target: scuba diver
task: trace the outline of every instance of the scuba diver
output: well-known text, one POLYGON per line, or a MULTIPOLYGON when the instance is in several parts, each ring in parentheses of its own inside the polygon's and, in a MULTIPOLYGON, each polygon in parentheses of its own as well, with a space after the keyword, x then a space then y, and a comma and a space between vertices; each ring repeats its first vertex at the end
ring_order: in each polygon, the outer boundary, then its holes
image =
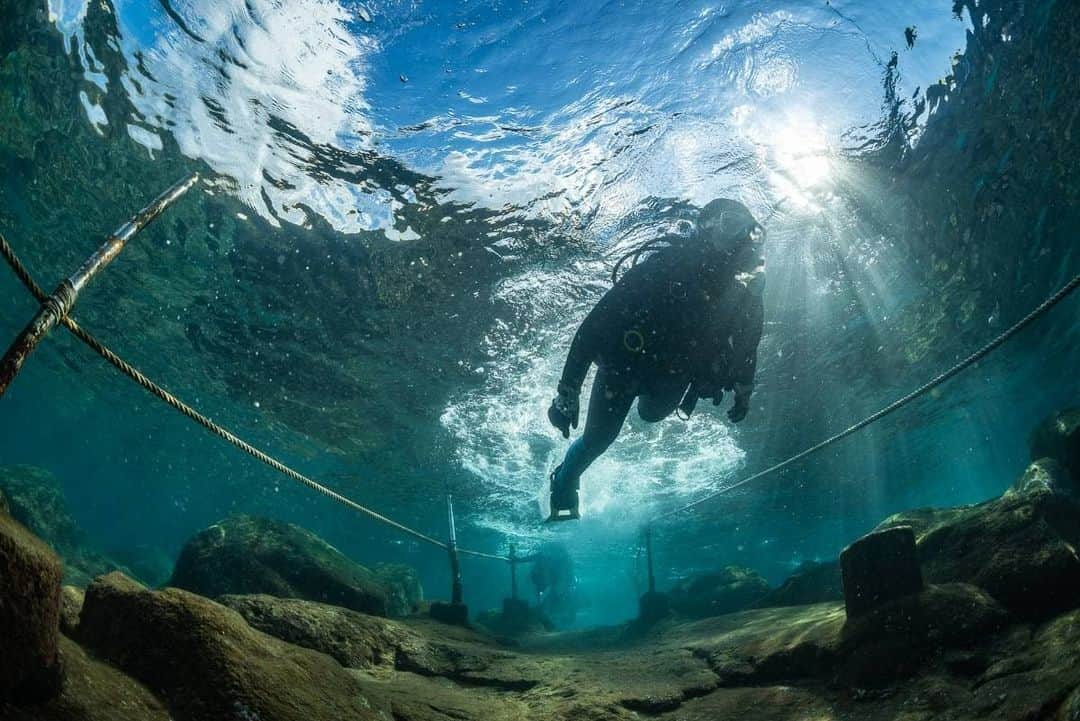
POLYGON ((579 393, 591 364, 597 364, 583 435, 571 444, 563 460, 550 475, 550 522, 580 518, 578 491, 581 474, 614 442, 636 397, 639 418, 653 424, 675 412, 687 419, 701 397, 720 405, 725 391, 734 391, 734 402, 727 416, 734 424, 746 417, 754 384, 758 345, 763 331, 764 230, 744 205, 731 199, 714 199, 700 210, 694 235, 657 237, 639 246, 618 260, 611 276, 614 284, 592 309, 575 334, 547 418, 566 438, 579 423, 579 393), (629 260, 628 267, 620 278, 619 271, 629 260))
POLYGON ((546 543, 533 555, 520 559, 520 563, 531 563, 530 578, 537 595, 537 606, 547 619, 556 626, 564 628, 573 624, 578 609, 581 605, 577 596, 577 580, 575 575, 573 561, 564 545, 556 543, 546 543))

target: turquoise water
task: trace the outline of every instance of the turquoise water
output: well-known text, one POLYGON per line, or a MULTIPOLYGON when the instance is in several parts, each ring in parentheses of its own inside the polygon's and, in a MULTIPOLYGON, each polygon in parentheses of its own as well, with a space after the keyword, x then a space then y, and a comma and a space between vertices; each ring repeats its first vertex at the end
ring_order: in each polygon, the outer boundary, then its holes
MULTIPOLYGON (((200 185, 125 251, 84 293, 75 317, 147 374, 238 432, 356 500, 439 538, 447 535, 443 494, 454 492, 462 545, 499 554, 561 541, 574 559, 583 626, 632 616, 643 580, 638 543, 641 523, 796 452, 891 401, 999 333, 1080 269, 1075 237, 1077 213, 1074 7, 1052 2, 623 3, 197 2, 3 3, 0 36, 0 228, 46 287, 53 285, 144 202, 189 171, 203 174, 200 185), (584 476, 582 522, 543 527, 546 479, 566 447, 543 416, 576 325, 606 288, 612 259, 623 249, 671 227, 716 196, 737 197, 767 222, 768 287, 758 389, 748 420, 734 427, 705 405, 690 421, 629 422, 616 445, 584 476)), ((1026 464, 1026 433, 1047 411, 1077 402, 1075 298, 967 374, 828 452, 657 529, 661 583, 729 563, 749 566, 777 583, 803 560, 826 559, 892 511, 977 501, 999 493, 1026 464)), ((442 553, 360 518, 244 457, 151 398, 59 332, 28 363, 0 410, 0 462, 44 466, 59 478, 75 517, 102 549, 151 544, 172 556, 192 533, 233 512, 268 515, 306 525, 364 564, 393 559, 419 568, 430 596, 443 595, 449 581, 442 553)), ((496 605, 507 590, 507 570, 495 561, 465 561, 466 600, 478 608, 496 605)), ((13 338, 35 307, 5 271, 0 331, 13 338)))

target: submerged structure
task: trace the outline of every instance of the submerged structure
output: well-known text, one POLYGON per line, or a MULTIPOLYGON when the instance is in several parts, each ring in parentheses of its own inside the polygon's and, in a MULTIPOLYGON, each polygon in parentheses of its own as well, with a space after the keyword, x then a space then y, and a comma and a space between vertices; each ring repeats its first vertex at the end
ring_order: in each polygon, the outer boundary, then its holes
POLYGON ((0 229, 3 359, 0 363, 0 719, 263 719, 1044 719, 1080 719, 1080 391, 1077 102, 1080 5, 996 0, 886 9, 874 3, 623 5, 358 4, 336 0, 169 4, 0 1, 0 229), (700 207, 713 197, 739 198, 758 220, 769 268, 754 394, 743 393, 737 428, 708 404, 650 425, 631 416, 608 451, 582 474, 570 521, 547 526, 549 485, 568 446, 544 416, 573 332, 627 262, 700 236, 700 207))

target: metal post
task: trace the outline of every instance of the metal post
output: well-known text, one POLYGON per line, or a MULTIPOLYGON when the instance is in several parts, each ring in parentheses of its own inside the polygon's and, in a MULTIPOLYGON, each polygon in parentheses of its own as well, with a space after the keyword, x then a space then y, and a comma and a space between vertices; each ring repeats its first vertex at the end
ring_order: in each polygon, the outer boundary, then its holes
POLYGON ((517 568, 516 546, 514 544, 510 544, 509 553, 509 559, 511 575, 511 598, 517 601, 518 597, 517 568))
POLYGON ((447 504, 450 535, 448 543, 448 550, 452 582, 452 589, 451 600, 453 604, 459 604, 463 603, 463 592, 460 568, 459 556, 456 544, 456 530, 453 507, 452 498, 451 494, 447 494, 447 504))
POLYGON ((55 291, 44 301, 36 314, 7 350, 0 362, 0 398, 4 394, 28 357, 49 332, 69 313, 82 290, 91 279, 117 256, 129 240, 190 189, 198 180, 198 175, 193 175, 173 185, 107 238, 94 254, 88 258, 78 270, 59 284, 55 291))
POLYGON ((648 589, 649 593, 655 593, 655 582, 653 556, 652 535, 652 525, 646 527, 645 534, 647 562, 648 582, 648 589))

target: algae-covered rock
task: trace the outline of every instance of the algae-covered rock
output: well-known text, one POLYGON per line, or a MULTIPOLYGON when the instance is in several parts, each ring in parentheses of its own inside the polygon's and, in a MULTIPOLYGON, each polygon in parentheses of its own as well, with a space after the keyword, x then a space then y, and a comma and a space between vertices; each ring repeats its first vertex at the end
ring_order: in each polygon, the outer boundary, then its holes
POLYGON ((83 587, 94 577, 117 569, 117 564, 88 546, 85 536, 70 513, 58 481, 54 475, 44 470, 30 465, 0 467, 0 489, 7 498, 10 514, 53 548, 63 561, 65 581, 83 587))
POLYGON ((170 584, 212 598, 224 595, 267 594, 284 598, 300 598, 379 615, 387 615, 391 607, 387 590, 374 573, 350 560, 316 535, 296 525, 274 520, 245 516, 233 516, 201 531, 186 543, 178 559, 170 584))
POLYGON ((0 515, 0 698, 18 701, 39 701, 49 698, 59 691, 60 671, 57 648, 59 631, 61 565, 53 551, 10 516, 0 515))
POLYGON ((1055 412, 1041 422, 1033 431, 1029 439, 1029 445, 1032 462, 1047 457, 1054 459, 1070 472, 1074 480, 1073 488, 1079 490, 1080 482, 1080 406, 1055 412))
POLYGON ((60 603, 60 616, 59 620, 61 632, 70 637, 75 637, 78 629, 82 607, 85 599, 85 593, 83 589, 69 585, 64 585, 61 590, 60 603))
POLYGON ((1076 500, 1080 500, 1080 493, 1068 472, 1058 461, 1048 457, 1044 457, 1034 461, 1006 493, 1007 496, 1022 496, 1033 493, 1037 494, 1044 493, 1071 496, 1076 500))
POLYGON ((1025 618, 1044 618, 1080 604, 1080 505, 1070 497, 1055 491, 1053 463, 1039 462, 1030 467, 1019 485, 999 498, 975 505, 946 509, 925 509, 897 514, 884 521, 878 528, 911 525, 915 531, 919 556, 925 580, 931 583, 970 583, 982 588, 1014 613, 1025 618))
POLYGON ((754 570, 733 566, 729 566, 716 571, 703 574, 681 581, 670 591, 670 606, 675 612, 690 618, 701 618, 744 610, 759 602, 771 590, 768 582, 754 570))
POLYGON ((343 608, 304 600, 281 598, 265 595, 233 596, 227 595, 217 599, 220 603, 238 612, 252 627, 284 641, 327 654, 346 667, 361 669, 380 667, 393 668, 397 649, 406 644, 418 644, 416 634, 392 621, 343 608))
POLYGON ((81 643, 151 689, 165 701, 171 715, 178 721, 200 721, 214 719, 259 719, 263 721, 295 721, 302 718, 335 721, 375 719, 355 679, 330 657, 282 642, 250 627, 237 612, 203 597, 175 588, 153 592, 117 572, 95 580, 87 590, 78 637, 81 643))
POLYGON ((839 561, 829 562, 804 562, 782 584, 765 595, 755 606, 762 608, 806 605, 843 600, 842 578, 839 561))

